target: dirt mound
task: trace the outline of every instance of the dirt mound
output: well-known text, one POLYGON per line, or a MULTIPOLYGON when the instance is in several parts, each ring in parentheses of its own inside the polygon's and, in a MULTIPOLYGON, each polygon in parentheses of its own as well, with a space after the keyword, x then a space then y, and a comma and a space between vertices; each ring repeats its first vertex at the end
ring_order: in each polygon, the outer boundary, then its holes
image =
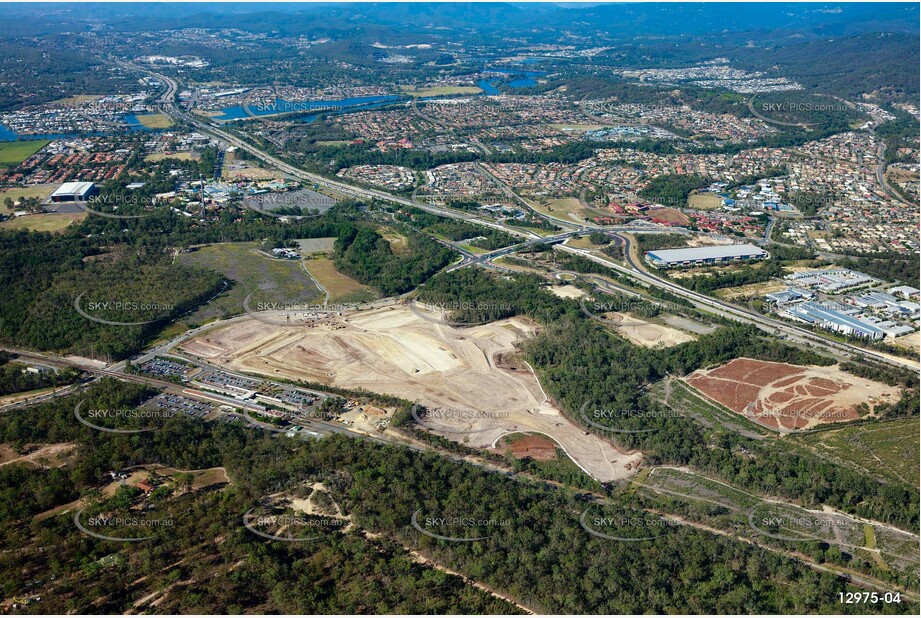
POLYGON ((506 450, 518 459, 530 458, 537 461, 548 461, 555 460, 557 456, 557 444, 545 436, 530 434, 514 437, 510 442, 506 442, 506 450))
POLYGON ((603 316, 616 327, 616 331, 632 343, 645 347, 668 347, 695 340, 695 336, 673 328, 639 319, 628 314, 616 312, 608 312, 603 316))

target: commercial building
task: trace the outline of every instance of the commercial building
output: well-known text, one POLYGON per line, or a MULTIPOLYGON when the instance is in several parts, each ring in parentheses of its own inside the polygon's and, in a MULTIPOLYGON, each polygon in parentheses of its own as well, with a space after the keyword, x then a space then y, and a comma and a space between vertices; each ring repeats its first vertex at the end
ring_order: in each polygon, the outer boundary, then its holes
POLYGON ((50 197, 51 201, 59 203, 64 202, 84 202, 88 200, 99 193, 98 189, 94 182, 67 182, 53 192, 50 197))
POLYGON ((887 292, 894 295, 900 296, 906 300, 919 298, 919 289, 909 286, 899 286, 888 289, 887 292))
POLYGON ((848 335, 870 338, 876 340, 881 339, 885 336, 885 332, 874 325, 818 303, 812 302, 805 302, 787 306, 782 313, 794 319, 848 335))
POLYGON ((794 282, 798 285, 805 286, 829 294, 837 294, 849 290, 879 282, 879 280, 862 273, 843 268, 831 269, 813 270, 796 273, 785 276, 786 280, 794 282))
POLYGON ((874 325, 875 326, 883 331, 887 337, 894 338, 916 331, 913 327, 906 324, 900 324, 890 321, 883 321, 885 322, 880 322, 874 325))
POLYGON ((805 300, 811 300, 815 298, 815 294, 808 290, 803 290, 792 288, 787 288, 784 290, 766 295, 765 299, 778 305, 782 305, 805 300))
POLYGON ((748 244, 717 246, 691 248, 647 251, 644 258, 653 266, 659 268, 666 268, 715 264, 754 259, 764 259, 770 256, 768 252, 754 245, 748 244))
POLYGON ((864 295, 846 298, 846 301, 858 307, 871 309, 871 310, 895 316, 912 317, 916 317, 921 309, 917 303, 909 301, 901 301, 894 295, 882 292, 871 292, 864 295))

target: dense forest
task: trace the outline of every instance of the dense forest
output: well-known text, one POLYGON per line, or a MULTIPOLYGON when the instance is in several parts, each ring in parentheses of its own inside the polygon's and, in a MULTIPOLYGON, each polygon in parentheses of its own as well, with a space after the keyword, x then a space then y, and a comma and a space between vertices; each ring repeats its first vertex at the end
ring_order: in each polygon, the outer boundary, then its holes
POLYGON ((805 216, 815 216, 817 212, 825 207, 832 205, 838 198, 833 192, 801 190, 792 193, 785 197, 786 201, 795 207, 805 216))
MULTIPOLYGON (((773 442, 761 442, 733 433, 702 426, 689 418, 647 413, 659 405, 644 394, 646 386, 669 375, 685 375, 693 370, 744 357, 797 364, 832 365, 831 359, 768 339, 752 326, 729 325, 689 343, 663 349, 640 348, 612 333, 583 314, 576 301, 558 299, 546 290, 541 279, 529 275, 503 281, 487 273, 463 270, 438 275, 427 284, 420 297, 433 301, 476 299, 485 307, 500 305, 512 308, 496 318, 515 312, 537 319, 547 327, 523 347, 545 390, 575 423, 584 424, 578 412, 587 401, 606 408, 641 412, 618 421, 620 429, 657 429, 648 433, 608 435, 625 447, 642 449, 651 463, 688 465, 742 487, 768 495, 780 495, 813 506, 825 503, 846 511, 902 525, 915 526, 919 516, 919 492, 916 487, 883 484, 874 478, 828 462, 806 451, 793 453, 773 442)), ((904 387, 904 397, 888 411, 896 415, 914 415, 919 405, 917 376, 900 375, 898 383, 904 387)), ((471 309, 463 317, 469 321, 487 318, 471 309)))
POLYGON ((510 246, 517 242, 515 238, 507 232, 474 224, 461 220, 438 216, 419 209, 409 207, 400 211, 396 219, 407 223, 411 226, 448 239, 452 241, 459 241, 474 239, 470 242, 472 246, 486 250, 494 250, 510 246))
POLYGON ((887 281, 898 282, 916 287, 921 287, 921 263, 914 257, 908 257, 894 252, 889 256, 884 257, 878 256, 870 257, 848 258, 837 261, 838 265, 856 270, 887 281))
MULTIPOLYGON (((286 145, 285 152, 294 152, 303 156, 298 162, 310 171, 329 174, 342 168, 368 164, 402 166, 417 170, 427 170, 437 166, 461 162, 482 161, 494 163, 576 163, 592 156, 597 149, 614 145, 606 142, 576 141, 557 146, 545 152, 537 152, 517 148, 508 152, 495 152, 486 156, 472 149, 455 151, 433 152, 422 149, 399 149, 383 152, 366 144, 328 145, 320 146, 308 140, 294 140, 286 145)), ((633 148, 639 148, 638 144, 629 144, 633 148)), ((663 146, 657 143, 657 148, 663 146)))
POLYGON ((389 242, 373 229, 367 226, 350 226, 345 228, 335 242, 335 265, 337 270, 379 290, 384 295, 402 294, 411 290, 451 262, 455 252, 416 232, 407 232, 408 254, 395 254, 389 242))
MULTIPOLYGON (((162 590, 162 609, 179 612, 202 611, 359 612, 363 611, 510 612, 515 608, 463 585, 460 580, 411 563, 406 547, 502 592, 535 611, 551 613, 638 613, 645 612, 731 613, 867 611, 868 605, 852 608, 838 604, 837 592, 849 589, 845 581, 748 544, 684 526, 664 526, 653 542, 617 543, 594 537, 579 526, 580 515, 587 507, 570 492, 525 482, 440 457, 338 436, 306 442, 268 437, 251 428, 222 424, 214 427, 186 417, 169 419, 160 431, 134 435, 100 434, 71 420, 75 396, 0 419, 0 438, 5 443, 76 441, 74 460, 61 468, 27 471, 17 464, 0 473, 0 493, 17 504, 17 511, 2 511, 0 578, 7 596, 34 590, 44 598, 36 607, 45 611, 119 612, 150 590, 162 590), (74 527, 71 512, 52 515, 30 524, 23 519, 83 495, 90 505, 111 509, 132 499, 132 491, 101 499, 92 493, 111 470, 154 461, 185 470, 224 466, 232 483, 223 489, 163 492, 156 511, 171 519, 173 526, 153 529, 154 540, 122 545, 85 536, 74 527), (357 528, 349 532, 323 530, 312 543, 272 543, 254 536, 242 527, 242 515, 269 494, 297 492, 304 483, 320 482, 357 528), (420 533, 409 523, 420 508, 422 513, 476 518, 490 532, 486 540, 462 543, 439 541, 420 533), (31 476, 43 477, 41 484, 59 488, 55 493, 27 492, 31 476), (362 532, 384 535, 373 540, 362 532)), ((82 395, 98 406, 124 406, 147 395, 137 387, 104 381, 82 395)), ((600 516, 655 522, 655 516, 612 500, 589 507, 600 516)), ((905 600, 901 606, 874 606, 874 611, 911 612, 905 600)))
POLYGON ((887 148, 885 155, 887 164, 897 162, 917 163, 910 155, 899 155, 898 150, 904 147, 912 148, 917 146, 919 142, 919 132, 918 119, 905 111, 895 108, 887 110, 895 116, 894 120, 884 123, 875 129, 876 135, 884 140, 887 148))
POLYGON ((686 207, 688 197, 692 191, 709 185, 713 180, 704 176, 690 175, 667 174, 655 177, 638 193, 643 197, 652 202, 666 206, 675 207, 686 207))
POLYGON ((123 358, 137 350, 166 323, 197 306, 221 290, 224 282, 216 273, 128 257, 98 260, 86 259, 101 253, 81 238, 22 232, 0 232, 0 286, 5 291, 0 303, 0 339, 13 345, 113 359, 123 358), (77 304, 90 318, 77 312, 77 304))
POLYGON ((683 248, 688 246, 688 237, 682 234, 673 234, 638 234, 635 236, 638 249, 642 252, 660 249, 664 249, 683 248))
POLYGON ((916 100, 919 92, 919 82, 917 58, 918 35, 906 32, 882 34, 877 33, 863 33, 852 36, 819 38, 801 41, 788 45, 741 47, 733 53, 743 64, 755 69, 764 70, 783 65, 785 74, 803 85, 808 91, 825 93, 851 99, 872 92, 887 98, 898 100, 909 98, 916 100))
POLYGON ((0 90, 0 113, 18 108, 24 104, 38 104, 82 93, 90 94, 124 92, 133 92, 137 85, 136 79, 121 71, 113 71, 98 61, 91 58, 86 54, 63 50, 54 45, 34 40, 10 40, 5 36, 0 42, 0 54, 5 60, 0 70, 0 81, 9 85, 0 90))

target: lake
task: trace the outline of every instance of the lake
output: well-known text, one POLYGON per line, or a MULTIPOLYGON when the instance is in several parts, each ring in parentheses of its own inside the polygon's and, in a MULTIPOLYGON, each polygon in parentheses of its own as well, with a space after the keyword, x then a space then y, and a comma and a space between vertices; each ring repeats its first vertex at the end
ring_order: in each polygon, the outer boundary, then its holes
MULTIPOLYGON (((381 95, 377 96, 355 97, 334 100, 290 102, 281 99, 276 99, 274 108, 269 110, 265 104, 261 109, 254 105, 250 106, 250 114, 240 105, 221 109, 222 115, 212 117, 213 120, 224 121, 244 119, 255 116, 266 116, 281 113, 297 112, 301 111, 308 112, 313 109, 336 108, 335 113, 341 113, 355 110, 355 108, 368 109, 385 105, 402 99, 395 95, 381 95)), ((307 116, 307 122, 312 122, 319 114, 307 116)))

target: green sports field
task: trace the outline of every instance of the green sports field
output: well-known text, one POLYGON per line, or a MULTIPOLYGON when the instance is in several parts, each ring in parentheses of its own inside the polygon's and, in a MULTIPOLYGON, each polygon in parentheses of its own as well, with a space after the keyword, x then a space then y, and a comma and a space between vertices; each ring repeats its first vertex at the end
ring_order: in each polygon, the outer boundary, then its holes
POLYGON ((30 156, 38 151, 49 143, 49 140, 32 140, 28 141, 0 142, 0 166, 4 166, 9 167, 17 165, 30 156))

